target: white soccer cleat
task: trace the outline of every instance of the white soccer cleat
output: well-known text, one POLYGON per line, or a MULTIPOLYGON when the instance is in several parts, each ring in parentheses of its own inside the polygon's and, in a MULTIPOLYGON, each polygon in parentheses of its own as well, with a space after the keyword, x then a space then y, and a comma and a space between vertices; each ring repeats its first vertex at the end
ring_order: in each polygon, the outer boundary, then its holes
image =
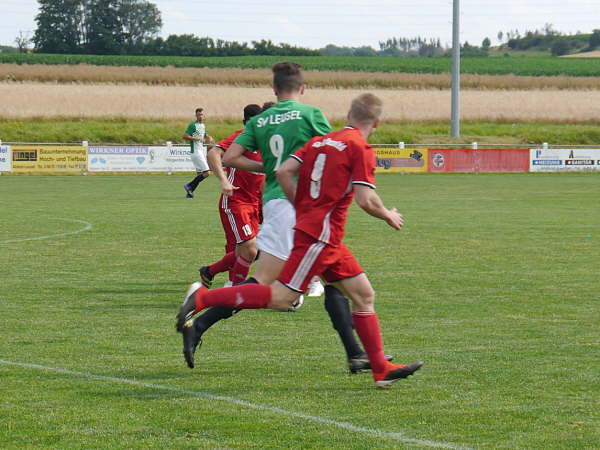
POLYGON ((310 297, 319 297, 323 295, 324 293, 324 287, 320 281, 318 280, 317 280, 310 282, 307 296, 310 297))

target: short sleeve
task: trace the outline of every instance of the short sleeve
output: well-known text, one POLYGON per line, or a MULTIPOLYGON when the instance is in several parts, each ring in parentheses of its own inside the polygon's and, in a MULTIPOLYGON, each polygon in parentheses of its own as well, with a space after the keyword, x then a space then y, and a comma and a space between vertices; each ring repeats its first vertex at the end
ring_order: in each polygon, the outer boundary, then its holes
POLYGON ((187 134, 191 136, 194 134, 195 130, 195 126, 194 122, 191 122, 188 126, 185 132, 187 134))
POLYGON ((316 136, 322 136, 332 131, 332 127, 320 109, 316 108, 315 107, 313 119, 313 125, 315 133, 313 134, 316 136))
POLYGON ((289 156, 297 160, 298 162, 303 163, 305 159, 305 156, 308 150, 312 145, 314 139, 309 140, 304 146, 300 147, 297 151, 289 156))
POLYGON ((258 146, 256 142, 256 134, 254 124, 256 120, 250 120, 246 125, 244 131, 233 141, 241 146, 246 150, 254 152, 258 150, 258 146))
POLYGON ((217 146, 226 151, 234 141, 236 136, 235 134, 234 134, 218 142, 217 146))
POLYGON ((355 184, 365 185, 375 190, 375 154, 373 148, 368 145, 362 145, 354 143, 352 150, 353 154, 352 163, 352 183, 355 184))

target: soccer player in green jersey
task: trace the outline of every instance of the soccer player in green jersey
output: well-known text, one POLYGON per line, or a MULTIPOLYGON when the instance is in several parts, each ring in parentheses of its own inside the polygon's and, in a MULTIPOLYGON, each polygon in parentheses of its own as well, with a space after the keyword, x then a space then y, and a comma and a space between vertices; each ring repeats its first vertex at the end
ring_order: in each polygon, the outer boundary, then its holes
MULTIPOLYGON (((244 132, 238 136, 224 155, 223 162, 228 167, 267 174, 263 196, 263 225, 257 237, 257 246, 261 253, 253 277, 248 281, 268 285, 275 281, 293 247, 293 228, 295 224, 295 211, 276 180, 276 170, 290 155, 313 137, 325 135, 333 129, 319 108, 299 103, 305 87, 301 66, 292 62, 280 62, 273 66, 273 89, 278 101, 268 109, 247 122, 244 132), (260 151, 262 162, 253 161, 243 155, 244 151, 260 151)), ((354 373, 370 368, 367 356, 358 343, 353 333, 352 322, 348 300, 331 284, 325 287, 325 307, 345 347, 350 371, 354 373)), ((183 335, 183 351, 189 366, 193 368, 193 356, 201 336, 191 320, 179 328, 183 335)))
POLYGON ((205 143, 209 144, 213 142, 212 137, 206 134, 206 130, 204 122, 204 115, 203 108, 198 108, 195 110, 196 120, 190 123, 187 128, 182 137, 190 142, 190 153, 191 159, 195 167, 197 174, 195 178, 190 182, 184 185, 186 193, 186 198, 193 198, 193 194, 199 183, 209 176, 209 167, 207 161, 207 151, 205 143))

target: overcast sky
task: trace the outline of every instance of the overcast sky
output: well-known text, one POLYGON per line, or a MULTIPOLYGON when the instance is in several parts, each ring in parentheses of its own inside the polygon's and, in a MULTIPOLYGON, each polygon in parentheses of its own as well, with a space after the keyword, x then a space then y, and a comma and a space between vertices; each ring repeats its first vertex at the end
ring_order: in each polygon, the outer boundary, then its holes
MULTIPOLYGON (((324 0, 210 0, 155 0, 163 19, 162 37, 171 34, 191 34, 244 42, 265 39, 318 49, 330 43, 341 46, 355 46, 368 45, 378 49, 378 42, 391 37, 415 37, 438 38, 450 45, 452 36, 452 0, 346 0, 342 1, 324 0)), ((600 28, 600 0, 461 0, 461 41, 479 45, 484 37, 489 37, 493 45, 497 44, 497 31, 541 29, 547 23, 553 24, 556 30, 564 32, 590 32, 595 28, 600 28)), ((0 44, 13 45, 19 30, 34 35, 38 1, 34 0, 0 0, 0 44)))

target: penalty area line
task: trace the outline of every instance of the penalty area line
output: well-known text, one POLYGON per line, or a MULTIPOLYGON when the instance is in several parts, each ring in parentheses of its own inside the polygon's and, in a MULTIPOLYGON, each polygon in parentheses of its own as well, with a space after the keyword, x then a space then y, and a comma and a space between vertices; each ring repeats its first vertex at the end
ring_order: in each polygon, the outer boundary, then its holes
POLYGON ((199 398, 220 401, 256 410, 270 412, 315 423, 333 426, 355 433, 359 433, 425 447, 459 450, 470 450, 469 448, 452 444, 414 438, 395 432, 387 432, 375 429, 357 426, 344 422, 322 417, 305 414, 250 402, 231 397, 215 395, 203 392, 139 381, 132 379, 100 375, 84 372, 79 372, 66 369, 30 363, 18 362, 0 359, 0 364, 8 366, 14 366, 53 372, 77 377, 143 387, 156 390, 167 391, 199 398))
POLYGON ((74 219, 60 218, 54 218, 57 220, 61 220, 71 222, 80 223, 85 226, 75 231, 55 234, 44 235, 35 237, 0 241, 3 244, 20 242, 29 241, 49 239, 51 238, 78 234, 84 232, 93 228, 92 224, 86 221, 74 219))

